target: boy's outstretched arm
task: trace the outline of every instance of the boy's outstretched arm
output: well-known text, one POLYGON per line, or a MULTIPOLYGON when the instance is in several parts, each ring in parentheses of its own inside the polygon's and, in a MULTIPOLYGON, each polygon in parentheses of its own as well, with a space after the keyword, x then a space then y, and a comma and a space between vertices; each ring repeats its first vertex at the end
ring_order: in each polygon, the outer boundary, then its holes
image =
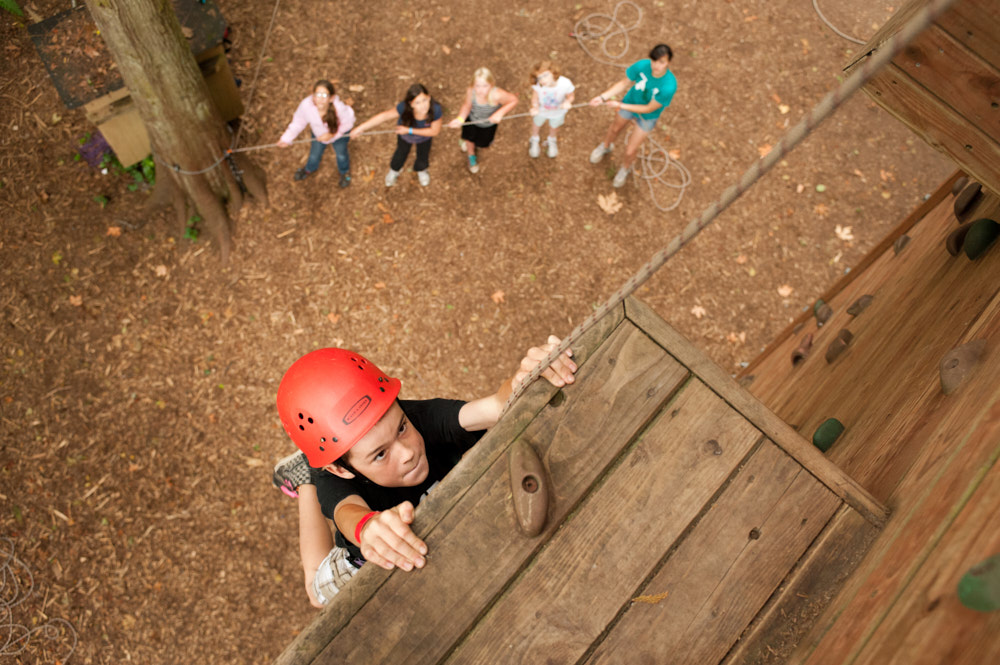
POLYGON ((425 566, 426 544, 413 533, 410 526, 414 518, 414 507, 408 500, 389 510, 380 512, 367 520, 360 531, 360 540, 355 537, 358 524, 371 510, 360 496, 352 495, 341 501, 334 511, 335 521, 339 530, 346 538, 360 547, 362 554, 366 560, 388 570, 398 567, 406 571, 425 566))
MULTIPOLYGON (((498 421, 507 400, 517 386, 562 340, 550 334, 545 345, 530 348, 521 362, 517 373, 508 381, 501 385, 495 394, 468 402, 459 410, 459 423, 466 431, 476 431, 489 428, 498 421)), ((558 387, 574 382, 577 366, 572 359, 572 351, 567 349, 540 375, 545 378, 552 384, 558 387)))

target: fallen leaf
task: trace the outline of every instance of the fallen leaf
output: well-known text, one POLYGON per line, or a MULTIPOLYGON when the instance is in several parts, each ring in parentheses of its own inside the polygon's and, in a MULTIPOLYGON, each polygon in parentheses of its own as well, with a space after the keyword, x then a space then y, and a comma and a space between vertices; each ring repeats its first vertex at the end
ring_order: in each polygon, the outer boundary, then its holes
POLYGON ((886 171, 880 168, 880 177, 882 181, 887 182, 894 181, 896 180, 895 175, 890 171, 886 171))
POLYGON ((745 343, 746 336, 745 332, 736 333, 731 331, 727 336, 727 340, 731 343, 736 344, 741 344, 745 343))
POLYGON ((832 265, 838 263, 841 259, 843 255, 843 252, 838 252, 835 256, 830 259, 829 264, 832 265))
POLYGON ((491 300, 496 304, 500 304, 505 302, 505 293, 501 290, 497 290, 490 296, 491 300))
POLYGON ((690 310, 691 314, 695 316, 695 318, 700 319, 706 315, 706 311, 701 305, 696 305, 690 310))
POLYGON ((822 217, 826 216, 829 212, 829 207, 822 203, 815 205, 814 208, 814 213, 818 216, 822 217))
POLYGON ((669 596, 668 590, 661 593, 653 595, 643 595, 632 599, 631 602, 634 603, 657 604, 669 596))
POLYGON ((780 104, 779 103, 778 108, 781 114, 785 114, 789 113, 790 109, 789 105, 780 104))
POLYGON ((376 224, 372 224, 365 227, 364 228, 364 233, 367 234, 372 234, 376 224))
POLYGON ((854 175, 858 176, 862 181, 863 182, 867 182, 867 180, 862 172, 858 169, 854 169, 853 171, 854 175))
POLYGON ((385 213, 382 220, 384 224, 390 224, 394 223, 394 220, 389 213, 385 213))
POLYGON ((182 26, 182 32, 186 39, 192 39, 194 35, 194 30, 186 26, 182 26))
POLYGON ((374 170, 371 170, 366 173, 364 177, 363 177, 365 182, 370 182, 373 180, 374 176, 374 170))
POLYGON ((841 240, 846 242, 849 241, 853 241, 854 239, 851 226, 842 226, 838 224, 835 227, 835 235, 841 240))
POLYGON ((679 161, 680 157, 680 150, 678 149, 675 149, 668 151, 668 155, 672 160, 679 161))
POLYGON ((776 94, 778 93, 772 93, 771 97, 773 101, 777 104, 781 104, 781 98, 776 94))
POLYGON ((611 216, 622 209, 623 203, 619 201, 616 193, 614 192, 606 196, 604 195, 598 195, 598 203, 601 209, 611 216))
POLYGON ((264 461, 257 458, 248 457, 244 457, 245 464, 249 467, 259 467, 264 466, 264 461))
POLYGON ((815 187, 816 191, 821 193, 826 191, 826 186, 823 184, 817 184, 815 187))
POLYGON ((390 211, 388 207, 384 204, 381 202, 377 202, 376 207, 381 211, 385 213, 389 213, 390 211))
POLYGON ((442 45, 441 48, 445 55, 450 55, 451 51, 451 49, 446 45, 442 45))
POLYGON ((51 120, 52 124, 56 124, 61 121, 62 117, 58 113, 54 113, 52 114, 52 118, 51 120))
POLYGON ((800 194, 804 191, 804 187, 805 188, 803 184, 798 184, 796 188, 796 193, 800 194))
POLYGON ((82 306, 82 296, 78 295, 70 295, 69 300, 70 304, 77 307, 82 306))
POLYGON ((749 258, 745 255, 741 254, 742 255, 737 256, 735 260, 737 263, 741 265, 746 263, 748 259, 749 258))
POLYGON ((155 267, 154 271, 157 277, 166 277, 168 274, 168 270, 166 266, 161 264, 155 267))
POLYGON ((117 226, 109 226, 107 229, 106 235, 112 237, 120 237, 122 232, 121 227, 117 226))
POLYGON ((364 85, 358 84, 352 84, 348 86, 349 91, 354 92, 360 92, 364 91, 365 87, 364 85))
POLYGON ((341 315, 331 312, 327 314, 327 319, 333 324, 337 324, 341 317, 341 315))
POLYGON ((772 147, 770 144, 764 144, 758 147, 758 152, 761 157, 765 156, 771 151, 772 147))
POLYGON ((451 17, 449 16, 443 16, 441 17, 440 17, 442 22, 447 22, 449 21, 451 17))
POLYGON ((791 295, 794 289, 789 285, 786 284, 781 286, 777 290, 778 294, 783 297, 787 297, 791 295))
POLYGON ((380 281, 381 282, 377 282, 374 284, 374 288, 379 289, 383 289, 387 286, 386 285, 385 283, 380 281))

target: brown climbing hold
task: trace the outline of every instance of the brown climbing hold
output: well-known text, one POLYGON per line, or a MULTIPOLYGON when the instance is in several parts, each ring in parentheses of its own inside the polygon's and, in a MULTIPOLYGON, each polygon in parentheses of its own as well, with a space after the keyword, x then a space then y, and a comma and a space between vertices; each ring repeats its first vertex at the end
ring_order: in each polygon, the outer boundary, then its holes
POLYGON ((823 325, 833 316, 833 309, 825 302, 816 306, 814 314, 819 327, 823 325))
POLYGON ((983 218, 972 222, 963 245, 963 249, 970 260, 975 260, 986 252, 1000 236, 1000 224, 990 219, 983 218))
POLYGON ((827 363, 833 363, 847 348, 853 339, 853 335, 848 329, 841 329, 836 338, 831 342, 827 349, 825 356, 827 363))
POLYGON ((950 233, 946 240, 946 248, 949 254, 956 257, 960 254, 967 235, 969 230, 972 226, 972 223, 964 223, 950 233))
POLYGON ((895 255, 900 254, 907 245, 910 240, 909 236, 905 234, 896 239, 893 245, 895 255))
POLYGON ((809 354, 813 340, 813 335, 810 333, 804 337, 797 348, 792 353, 791 359, 793 366, 798 366, 809 354))
POLYGON ((951 191, 952 195, 956 196, 966 187, 969 182, 969 178, 964 176, 957 179, 953 185, 951 191))
POLYGON ((851 316, 857 316, 869 306, 873 300, 873 296, 867 294, 862 296, 847 309, 847 313, 851 316))
POLYGON ((966 217, 978 201, 981 193, 981 185, 976 182, 971 182, 956 198, 954 204, 954 212, 955 216, 960 222, 964 222, 966 217))
POLYGON ((954 348, 945 355, 940 362, 940 377, 942 389, 945 395, 950 395, 958 389, 978 363, 986 345, 986 339, 979 339, 954 348))

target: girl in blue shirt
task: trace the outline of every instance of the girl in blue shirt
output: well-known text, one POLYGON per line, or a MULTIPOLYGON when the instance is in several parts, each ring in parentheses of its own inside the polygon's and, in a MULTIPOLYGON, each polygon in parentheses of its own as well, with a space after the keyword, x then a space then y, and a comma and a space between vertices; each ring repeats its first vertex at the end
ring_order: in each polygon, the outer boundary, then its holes
POLYGON ((613 142, 620 132, 632 121, 636 125, 627 145, 624 158, 613 180, 613 186, 618 188, 624 185, 642 143, 654 127, 663 109, 670 105, 677 88, 676 78, 669 69, 672 58, 672 49, 667 44, 658 44, 651 51, 648 58, 632 64, 626 71, 626 76, 589 102, 591 106, 606 105, 618 111, 602 142, 590 154, 591 163, 599 163, 613 148, 613 142), (626 92, 621 101, 613 99, 622 92, 626 92))

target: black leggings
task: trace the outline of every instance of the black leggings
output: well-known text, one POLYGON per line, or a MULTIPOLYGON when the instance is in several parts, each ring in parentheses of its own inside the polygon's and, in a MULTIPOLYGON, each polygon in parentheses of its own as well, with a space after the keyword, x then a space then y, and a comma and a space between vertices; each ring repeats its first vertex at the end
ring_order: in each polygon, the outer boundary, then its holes
POLYGON ((404 140, 401 136, 397 135, 397 146, 390 163, 391 169, 395 171, 401 171, 410 152, 411 146, 416 146, 416 156, 414 164, 414 171, 418 172, 426 170, 429 164, 429 156, 433 138, 420 143, 412 144, 404 140))

